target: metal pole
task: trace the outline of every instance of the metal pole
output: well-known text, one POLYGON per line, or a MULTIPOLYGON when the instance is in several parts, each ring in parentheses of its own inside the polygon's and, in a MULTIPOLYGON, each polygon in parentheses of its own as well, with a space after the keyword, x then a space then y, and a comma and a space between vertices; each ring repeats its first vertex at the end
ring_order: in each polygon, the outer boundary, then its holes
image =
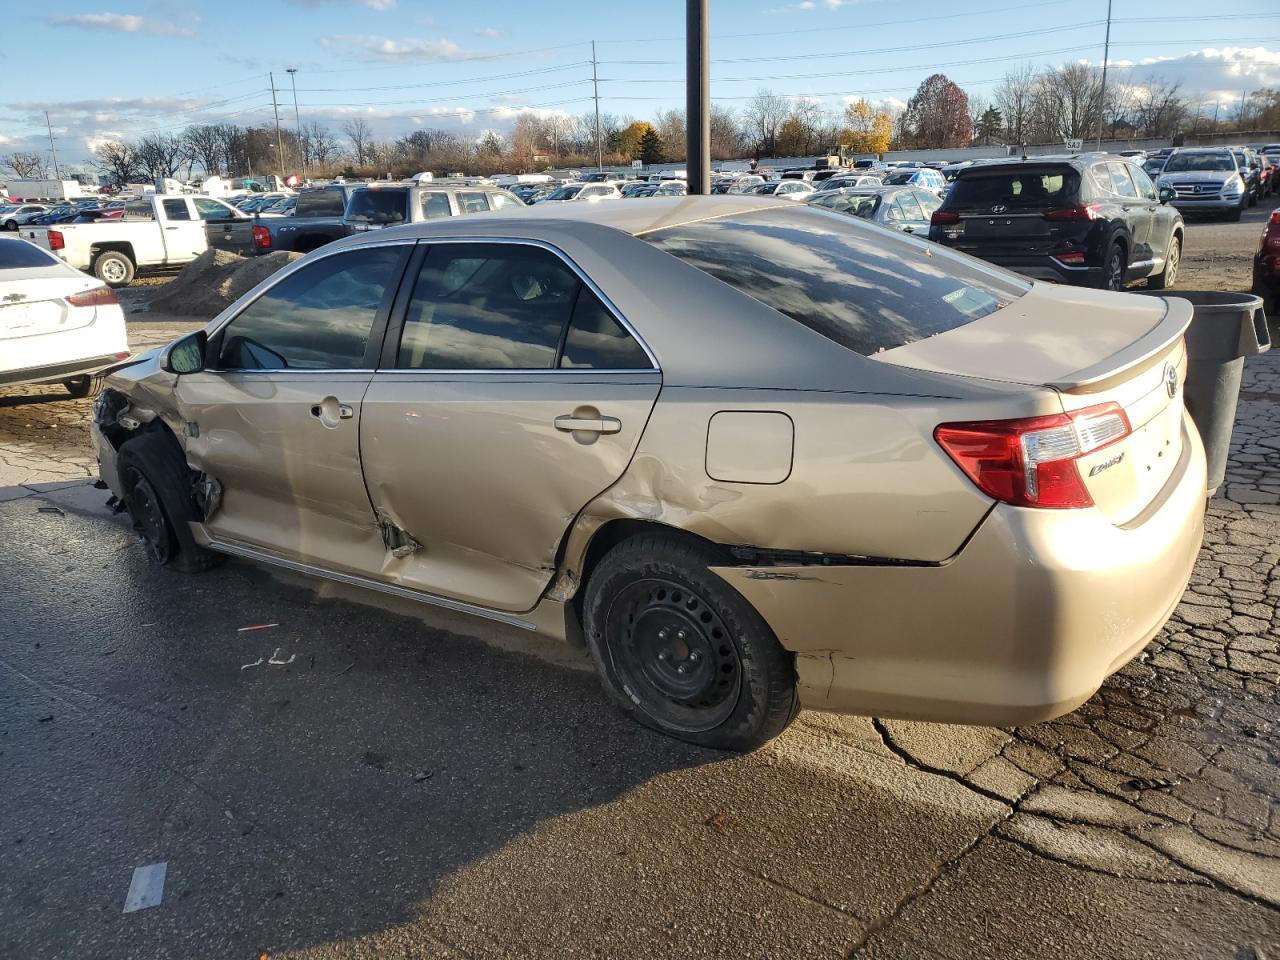
POLYGON ((1112 14, 1112 0, 1108 0, 1105 38, 1104 43, 1104 59, 1102 71, 1099 110, 1099 118, 1097 142, 1097 147, 1100 151, 1105 117, 1106 103, 1105 105, 1107 74, 1109 59, 1109 42, 1112 14))
POLYGON ((269 73, 273 103, 273 107, 277 137, 279 172, 280 179, 283 181, 284 177, 284 161, 282 140, 277 99, 273 73, 269 73))
POLYGON ((296 93, 296 78, 297 68, 286 68, 291 78, 291 83, 295 112, 295 125, 297 141, 303 173, 306 174, 307 166, 307 157, 304 145, 303 133, 300 122, 300 117, 296 93))
POLYGON ((47 127, 54 170, 56 179, 61 179, 60 171, 56 155, 56 150, 54 145, 54 141, 51 128, 51 124, 48 111, 45 111, 47 127))
POLYGON ((1243 132, 1245 128, 1244 127, 1248 91, 1246 90, 1242 92, 1241 106, 1238 118, 1238 131, 1243 132))
POLYGON ((706 195, 710 193, 710 121, 709 117, 710 95, 708 18, 708 0, 686 0, 687 23, 686 28, 687 65, 686 70, 686 157, 687 191, 689 195, 706 195))
POLYGON ((595 105, 595 133, 597 152, 597 169, 602 170, 602 146, 600 120, 598 81, 596 53, 596 45, 594 39, 591 43, 592 49, 593 87, 593 93, 595 105))

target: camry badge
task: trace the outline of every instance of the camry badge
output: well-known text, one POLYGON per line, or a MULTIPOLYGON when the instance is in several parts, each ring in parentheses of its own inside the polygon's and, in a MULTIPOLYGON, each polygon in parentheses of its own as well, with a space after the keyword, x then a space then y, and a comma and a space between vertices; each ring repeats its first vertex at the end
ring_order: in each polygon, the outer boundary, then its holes
POLYGON ((996 204, 991 207, 991 212, 996 214, 1000 214, 1005 213, 1008 209, 1007 205, 1003 204, 996 204))
POLYGON ((1166 365, 1164 373, 1164 381, 1167 394, 1171 398, 1175 397, 1177 393, 1179 384, 1177 371, 1173 365, 1166 365))

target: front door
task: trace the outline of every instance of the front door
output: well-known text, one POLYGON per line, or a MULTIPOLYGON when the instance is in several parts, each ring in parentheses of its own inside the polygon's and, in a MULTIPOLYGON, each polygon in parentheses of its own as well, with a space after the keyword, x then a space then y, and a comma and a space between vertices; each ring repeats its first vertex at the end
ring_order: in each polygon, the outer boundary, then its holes
POLYGON ((176 396, 185 422, 187 461, 216 480, 222 489, 221 505, 206 521, 206 529, 216 540, 261 548, 275 554, 317 566, 365 573, 380 562, 380 535, 361 475, 359 452, 361 406, 380 348, 387 317, 412 244, 398 243, 346 250, 315 260, 290 273, 237 314, 211 337, 208 370, 179 378, 176 396))
POLYGON ((243 254, 249 254, 252 250, 254 220, 219 200, 197 196, 192 201, 200 218, 204 223, 208 246, 243 254))
POLYGON ((512 242, 440 243, 428 247, 397 333, 394 321, 384 360, 365 397, 361 426, 362 455, 369 494, 389 536, 381 578, 398 585, 499 610, 520 611, 532 608, 555 572, 557 548, 567 528, 585 505, 617 480, 629 463, 660 388, 660 374, 648 354, 613 312, 560 256, 539 246, 512 242))

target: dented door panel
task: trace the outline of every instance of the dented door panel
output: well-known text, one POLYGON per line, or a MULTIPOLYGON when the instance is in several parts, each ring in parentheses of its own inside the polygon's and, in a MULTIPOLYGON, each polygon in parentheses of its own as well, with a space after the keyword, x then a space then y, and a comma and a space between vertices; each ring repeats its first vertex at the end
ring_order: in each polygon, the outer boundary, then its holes
POLYGON ((418 549, 384 550, 381 577, 398 585, 507 611, 531 610, 554 573, 559 542, 582 508, 624 473, 647 421, 660 387, 660 373, 572 373, 568 371, 441 374, 389 370, 376 375, 363 402, 361 444, 366 482, 378 516, 410 538, 418 549))
POLYGON ((182 419, 199 424, 198 435, 185 438, 188 464, 216 479, 222 490, 221 504, 204 524, 212 538, 257 546, 309 564, 363 572, 378 568, 383 553, 381 535, 362 480, 359 456, 359 412, 372 371, 330 372, 206 372, 180 377, 176 390, 182 419), (343 418, 338 408, 347 407, 352 415, 343 418))

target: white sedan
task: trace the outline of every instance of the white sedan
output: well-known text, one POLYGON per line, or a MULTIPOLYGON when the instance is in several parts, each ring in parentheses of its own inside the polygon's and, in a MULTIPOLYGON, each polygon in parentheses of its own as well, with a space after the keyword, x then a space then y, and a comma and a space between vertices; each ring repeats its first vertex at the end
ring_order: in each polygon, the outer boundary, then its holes
POLYGON ((752 188, 747 192, 757 195, 770 195, 785 199, 798 201, 806 198, 816 190, 811 183, 803 180, 781 180, 762 183, 752 188))
POLYGON ((73 396, 86 396, 91 388, 91 373, 130 356, 123 311, 113 291, 100 281, 81 272, 22 238, 0 236, 0 386, 28 383, 63 383, 73 396))

